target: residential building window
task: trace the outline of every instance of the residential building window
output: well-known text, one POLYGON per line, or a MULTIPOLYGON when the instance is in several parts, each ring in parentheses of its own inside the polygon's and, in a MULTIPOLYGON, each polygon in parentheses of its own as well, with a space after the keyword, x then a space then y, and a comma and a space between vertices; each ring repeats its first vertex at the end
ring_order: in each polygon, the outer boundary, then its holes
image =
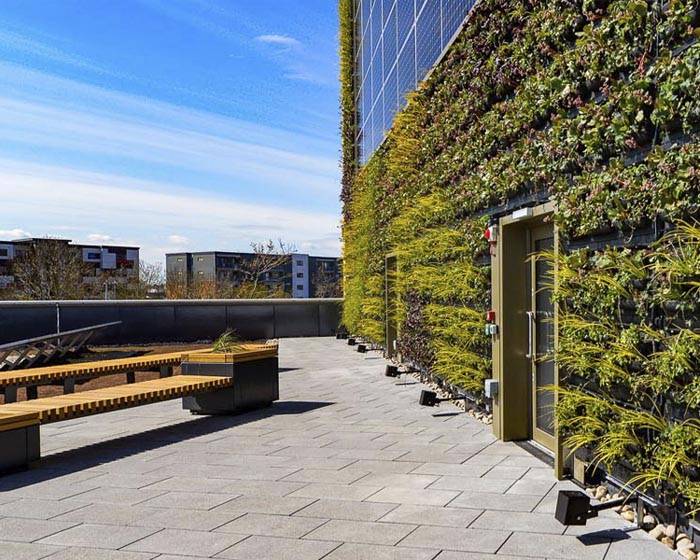
POLYGON ((205 273, 202 271, 198 271, 198 275, 202 275, 205 273))
POLYGON ((299 291, 303 291, 304 287, 303 285, 297 285, 296 288, 299 291))
POLYGON ((101 257, 100 253, 96 253, 92 252, 91 253, 87 253, 87 259, 92 260, 99 260, 101 257))
POLYGON ((298 272, 296 275, 297 278, 302 278, 304 277, 304 273, 302 272, 298 272))
POLYGON ((198 262, 202 262, 204 261, 204 257, 198 257, 197 260, 198 262))
POLYGON ((178 257, 177 260, 177 262, 183 262, 183 258, 182 257, 178 257))
POLYGON ((2 248, 4 249, 0 249, 0 257, 6 257, 10 254, 9 253, 8 249, 6 249, 2 248))
POLYGON ((303 260, 296 260, 296 266, 303 266, 303 260))

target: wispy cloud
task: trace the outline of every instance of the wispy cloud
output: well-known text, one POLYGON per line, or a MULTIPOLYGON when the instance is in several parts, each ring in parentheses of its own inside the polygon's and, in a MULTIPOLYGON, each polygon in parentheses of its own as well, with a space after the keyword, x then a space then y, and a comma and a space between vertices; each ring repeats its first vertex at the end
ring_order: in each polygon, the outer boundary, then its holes
POLYGON ((169 169, 171 175, 179 170, 201 174, 252 200, 264 195, 277 195, 292 202, 302 193, 316 193, 329 201, 336 198, 339 170, 335 156, 336 146, 312 137, 87 85, 28 70, 18 66, 0 63, 0 141, 29 146, 40 152, 44 148, 131 161, 161 171, 169 169))
POLYGON ((167 238, 168 242, 178 246, 186 246, 190 244, 190 240, 188 237, 180 235, 169 235, 167 238))
POLYGON ((114 241, 113 237, 109 235, 96 233, 92 233, 87 236, 89 241, 96 243, 106 243, 114 241))
POLYGON ((0 230, 0 238, 7 240, 12 240, 20 238, 26 238, 31 237, 30 233, 22 229, 16 228, 17 229, 4 230, 0 230))
MULTIPOLYGON (((118 225, 121 230, 129 232, 133 243, 144 247, 144 259, 162 261, 163 255, 154 249, 162 246, 162 239, 167 239, 170 246, 177 246, 168 231, 179 230, 186 224, 191 246, 196 250, 212 249, 212 245, 233 250, 246 250, 250 242, 259 239, 280 238, 299 247, 309 240, 324 240, 337 235, 338 219, 337 214, 298 210, 279 205, 250 203, 231 196, 206 194, 179 186, 139 180, 125 176, 92 173, 66 168, 37 165, 20 161, 0 159, 0 182, 3 186, 3 210, 8 215, 34 215, 45 231, 53 231, 53 224, 65 224, 67 215, 90 232, 106 224, 118 225), (99 212, 94 211, 99 200, 99 212)), ((338 242, 318 248, 325 254, 337 254, 340 246, 338 242)))
POLYGON ((268 34, 264 35, 256 36, 255 40, 259 42, 272 45, 276 45, 286 47, 296 47, 301 45, 300 41, 292 37, 284 35, 272 34, 268 34))

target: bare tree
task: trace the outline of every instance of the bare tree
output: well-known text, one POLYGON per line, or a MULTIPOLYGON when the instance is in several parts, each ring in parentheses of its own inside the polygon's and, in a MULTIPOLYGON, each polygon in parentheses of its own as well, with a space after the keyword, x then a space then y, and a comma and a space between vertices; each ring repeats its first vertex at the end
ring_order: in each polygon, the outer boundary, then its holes
POLYGON ((153 263, 145 261, 139 261, 139 267, 138 276, 130 278, 125 284, 117 284, 117 297, 120 299, 138 299, 159 298, 163 297, 165 286, 165 275, 162 263, 153 263))
POLYGON ((84 278, 90 275, 91 269, 90 265, 84 262, 80 249, 70 245, 64 240, 47 237, 29 241, 13 264, 13 274, 15 278, 14 294, 18 299, 39 300, 72 299, 82 299, 91 296, 91 288, 85 283, 84 278))
POLYGON ((313 277, 314 292, 313 297, 322 298, 335 298, 342 297, 343 295, 342 285, 338 276, 335 272, 327 271, 320 267, 319 266, 313 277))
POLYGON ((241 281, 236 290, 236 297, 245 299, 264 297, 271 298, 288 296, 285 287, 291 273, 291 267, 286 271, 287 266, 291 265, 291 255, 297 251, 294 246, 286 243, 280 239, 276 243, 271 240, 251 243, 251 248, 253 252, 253 258, 241 262, 241 281))

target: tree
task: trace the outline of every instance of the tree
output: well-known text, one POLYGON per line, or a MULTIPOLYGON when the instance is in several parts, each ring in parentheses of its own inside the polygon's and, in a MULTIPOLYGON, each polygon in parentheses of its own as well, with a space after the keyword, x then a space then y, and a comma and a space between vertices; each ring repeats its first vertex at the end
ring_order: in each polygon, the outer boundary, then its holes
POLYGON ((245 259, 241 264, 241 282, 235 291, 238 298, 246 299, 263 297, 272 298, 285 297, 289 295, 284 288, 291 272, 285 272, 284 269, 291 264, 291 256, 296 250, 294 246, 287 244, 279 238, 277 243, 269 240, 250 244, 254 256, 250 259, 245 259))
POLYGON ((320 266, 316 271, 313 277, 314 292, 313 296, 317 298, 338 298, 343 296, 343 292, 341 282, 336 273, 332 271, 326 271, 320 266))
POLYGON ((117 284, 116 290, 118 299, 135 299, 162 298, 165 288, 165 275, 162 263, 153 263, 145 261, 139 261, 139 273, 137 277, 130 278, 128 282, 124 284, 117 284))
POLYGON ((86 284, 84 280, 91 273, 91 267, 83 261, 80 249, 71 245, 65 240, 46 237, 29 241, 20 251, 12 266, 12 271, 15 278, 14 297, 18 299, 35 300, 82 299, 92 295, 93 287, 86 284))

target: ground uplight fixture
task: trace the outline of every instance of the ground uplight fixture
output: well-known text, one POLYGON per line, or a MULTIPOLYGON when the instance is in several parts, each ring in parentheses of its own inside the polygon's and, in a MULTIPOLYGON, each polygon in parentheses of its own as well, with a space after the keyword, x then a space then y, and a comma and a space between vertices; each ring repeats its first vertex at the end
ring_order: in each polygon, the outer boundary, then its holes
POLYGON ((367 351, 367 346, 364 344, 358 344, 357 347, 357 352, 362 353, 366 353, 367 351))
POLYGON ((347 339, 347 344, 350 346, 355 346, 356 344, 356 339, 351 337, 347 339))
POLYGON ((468 398, 467 396, 463 394, 452 397, 438 397, 436 392, 427 390, 422 390, 419 400, 419 404, 422 406, 426 406, 430 407, 439 406, 440 402, 459 400, 464 400, 466 406, 466 402, 468 398))
POLYGON ((595 505, 591 504, 591 498, 584 492, 576 490, 561 490, 558 494, 555 513, 555 518, 564 525, 586 525, 587 520, 598 516, 598 512, 603 510, 615 508, 631 502, 636 504, 636 509, 637 527, 641 527, 641 523, 643 518, 642 511, 642 501, 639 497, 633 498, 622 498, 595 505))
POLYGON ((385 376, 388 377, 398 377, 400 374, 397 365, 392 365, 390 364, 386 366, 385 371, 385 376))

